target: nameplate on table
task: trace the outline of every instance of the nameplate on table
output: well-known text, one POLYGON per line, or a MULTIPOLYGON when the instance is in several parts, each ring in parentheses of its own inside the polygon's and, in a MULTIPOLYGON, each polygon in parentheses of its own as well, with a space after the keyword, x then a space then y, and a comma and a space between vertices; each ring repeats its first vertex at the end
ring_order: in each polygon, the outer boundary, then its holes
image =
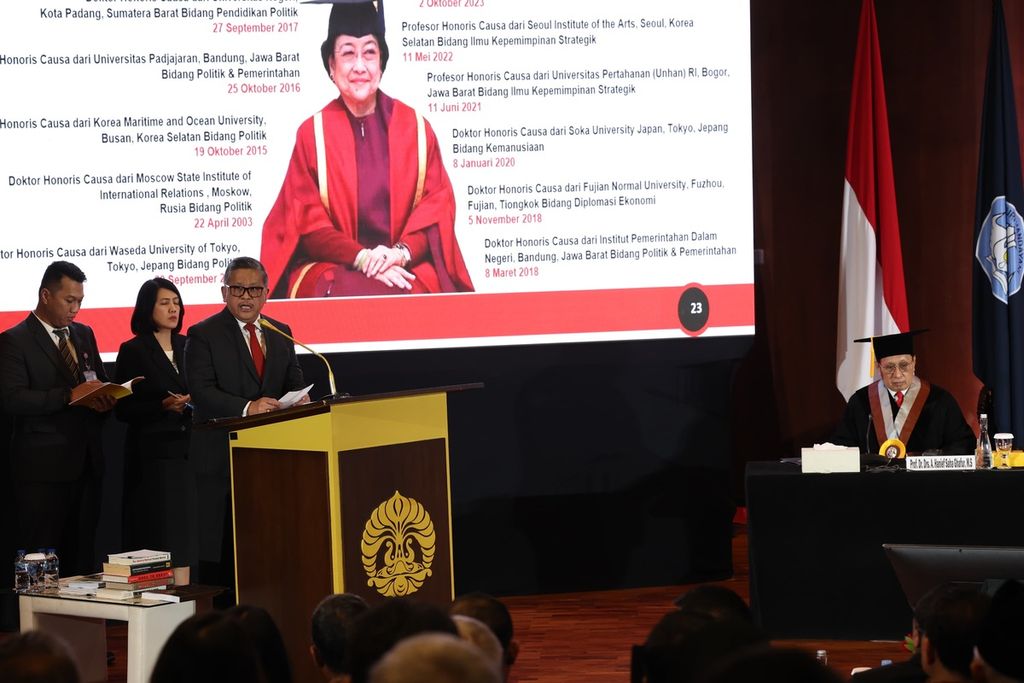
POLYGON ((964 455, 932 455, 910 456, 906 457, 906 471, 939 471, 948 470, 957 471, 976 470, 976 457, 972 454, 964 455))
POLYGON ((806 473, 851 473, 860 471, 860 453, 858 448, 838 446, 830 444, 817 444, 812 448, 801 448, 801 472, 806 473))

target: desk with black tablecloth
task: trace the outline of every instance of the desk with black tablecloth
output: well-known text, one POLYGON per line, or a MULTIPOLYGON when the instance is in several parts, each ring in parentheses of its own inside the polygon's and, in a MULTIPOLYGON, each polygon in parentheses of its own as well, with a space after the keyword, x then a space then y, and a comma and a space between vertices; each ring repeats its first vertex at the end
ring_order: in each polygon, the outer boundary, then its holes
POLYGON ((900 638, 911 629, 911 611, 882 548, 882 543, 1024 546, 1024 531, 1020 517, 1024 475, 1023 471, 931 472, 884 471, 848 474, 802 474, 798 465, 774 462, 750 462, 746 470, 751 606, 761 626, 774 638, 870 639, 875 638, 900 638))

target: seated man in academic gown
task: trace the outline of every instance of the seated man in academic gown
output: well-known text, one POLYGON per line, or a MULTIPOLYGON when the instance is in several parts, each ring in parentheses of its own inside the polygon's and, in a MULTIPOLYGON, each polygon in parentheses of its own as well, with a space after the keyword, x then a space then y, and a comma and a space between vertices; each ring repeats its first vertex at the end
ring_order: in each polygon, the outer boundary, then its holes
POLYGON ((842 418, 831 439, 834 444, 860 447, 870 453, 879 453, 880 444, 895 437, 905 444, 907 453, 919 454, 925 451, 939 451, 949 454, 974 453, 976 438, 967 424, 955 399, 947 391, 916 376, 916 357, 913 352, 913 336, 925 330, 880 336, 854 341, 871 342, 881 379, 861 388, 851 396, 842 418))

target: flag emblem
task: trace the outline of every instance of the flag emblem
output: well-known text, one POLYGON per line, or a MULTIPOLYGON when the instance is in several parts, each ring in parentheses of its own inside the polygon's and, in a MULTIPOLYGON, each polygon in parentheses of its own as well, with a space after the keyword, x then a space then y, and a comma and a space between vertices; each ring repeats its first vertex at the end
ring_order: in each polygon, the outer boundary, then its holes
POLYGON ((976 258, 990 282, 993 295, 1004 304, 1008 303, 1008 299, 1020 290, 1024 273, 1024 254, 1020 248, 1024 238, 1024 227, 1021 216, 1012 203, 1007 201, 1005 196, 997 196, 992 203, 990 209, 979 230, 976 248, 976 258))

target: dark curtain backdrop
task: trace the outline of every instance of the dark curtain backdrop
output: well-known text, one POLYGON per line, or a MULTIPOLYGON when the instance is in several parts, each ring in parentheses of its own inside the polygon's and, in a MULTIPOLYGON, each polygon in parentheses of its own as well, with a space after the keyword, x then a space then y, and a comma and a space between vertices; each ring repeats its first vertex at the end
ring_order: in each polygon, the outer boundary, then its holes
MULTIPOLYGON (((771 385, 751 388, 772 391, 778 415, 779 451, 789 454, 828 435, 844 403, 834 382, 839 241, 850 92, 860 1, 752 0, 752 22, 755 213, 755 244, 765 252, 761 274, 765 316, 757 321, 769 357, 771 385)), ((918 373, 953 392, 973 427, 979 386, 971 370, 971 289, 972 240, 981 108, 991 17, 991 3, 986 0, 876 0, 911 327, 930 327, 931 333, 917 338, 918 373)), ((1024 25, 1024 1, 1004 0, 1020 111, 1024 25)), ((757 457, 776 455, 758 447, 757 457)))

